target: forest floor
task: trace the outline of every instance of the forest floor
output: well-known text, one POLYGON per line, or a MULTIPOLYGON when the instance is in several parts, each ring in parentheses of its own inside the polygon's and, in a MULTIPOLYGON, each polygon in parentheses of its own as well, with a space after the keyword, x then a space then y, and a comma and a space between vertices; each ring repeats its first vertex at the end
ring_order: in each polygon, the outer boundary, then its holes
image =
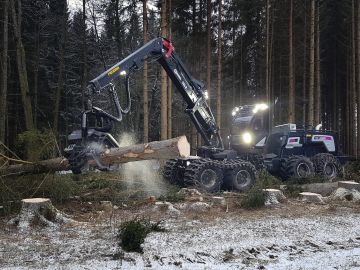
MULTIPOLYGON (((0 269, 360 269, 360 203, 333 201, 323 204, 305 203, 295 199, 289 199, 285 203, 263 207, 255 210, 246 210, 237 205, 238 196, 226 197, 228 206, 213 206, 207 211, 194 211, 184 207, 184 201, 173 202, 173 206, 180 211, 175 216, 166 211, 159 210, 153 203, 147 199, 151 192, 142 198, 135 198, 129 195, 126 200, 110 203, 97 201, 95 194, 102 194, 110 192, 108 187, 100 187, 92 190, 92 195, 87 192, 60 203, 53 203, 57 208, 72 217, 77 223, 67 224, 57 228, 48 228, 34 227, 28 231, 22 232, 7 223, 16 213, 0 220, 0 269), (143 253, 123 252, 119 245, 117 236, 120 223, 139 217, 161 222, 161 226, 165 227, 165 232, 151 232, 145 239, 143 246, 143 253)), ((157 197, 167 198, 170 186, 158 182, 153 188, 159 184, 163 189, 158 188, 153 191, 157 197)), ((152 190, 147 185, 146 191, 152 190)))

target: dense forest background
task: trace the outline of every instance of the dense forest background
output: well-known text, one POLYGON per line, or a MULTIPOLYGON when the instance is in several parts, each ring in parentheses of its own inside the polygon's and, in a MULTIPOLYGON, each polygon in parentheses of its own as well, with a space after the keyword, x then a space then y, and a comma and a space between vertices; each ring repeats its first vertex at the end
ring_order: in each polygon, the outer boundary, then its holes
MULTIPOLYGON (((223 136, 228 135, 232 109, 236 106, 264 102, 274 105, 274 125, 289 122, 314 126, 321 121, 324 128, 338 131, 341 149, 346 153, 357 156, 360 152, 360 89, 360 4, 354 0, 187 0, 86 0, 72 1, 70 6, 66 0, 1 0, 0 13, 0 142, 32 160, 40 157, 31 157, 31 147, 53 149, 41 154, 43 158, 57 153, 65 146, 67 134, 79 127, 81 114, 87 82, 135 50, 147 41, 158 36, 165 36, 173 42, 176 51, 191 71, 194 77, 205 82, 210 95, 210 102, 223 136)), ((130 132, 136 135, 138 141, 151 141, 186 134, 191 141, 193 149, 201 141, 187 116, 183 111, 185 103, 157 64, 148 64, 142 72, 138 72, 131 81, 133 106, 130 114, 116 128, 114 135, 119 137, 122 132, 130 132)), ((119 82, 119 94, 123 101, 125 94, 119 82)))

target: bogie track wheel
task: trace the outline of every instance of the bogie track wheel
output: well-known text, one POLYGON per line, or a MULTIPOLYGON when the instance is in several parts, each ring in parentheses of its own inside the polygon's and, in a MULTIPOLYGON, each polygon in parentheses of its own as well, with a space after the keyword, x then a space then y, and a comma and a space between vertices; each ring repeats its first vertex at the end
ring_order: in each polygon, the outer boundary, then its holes
POLYGON ((235 168, 231 169, 226 172, 226 184, 230 189, 241 192, 249 190, 255 184, 256 180, 256 171, 254 165, 248 162, 243 162, 238 164, 235 168))
POLYGON ((183 182, 184 176, 184 169, 185 169, 182 165, 181 160, 173 159, 169 160, 168 160, 164 166, 163 171, 163 177, 168 181, 173 184, 176 184, 181 186, 184 185, 184 180, 183 182))
POLYGON ((331 154, 327 153, 319 153, 312 157, 312 161, 314 165, 316 174, 327 179, 331 181, 332 180, 338 176, 341 175, 341 165, 337 158, 331 154))
POLYGON ((190 165, 186 167, 184 177, 184 181, 187 186, 193 186, 198 189, 202 191, 209 192, 218 192, 222 183, 223 179, 223 174, 221 169, 216 163, 209 159, 199 159, 192 161, 190 165))
POLYGON ((314 176, 314 166, 311 160, 308 158, 304 156, 292 156, 282 161, 281 170, 281 176, 286 180, 290 178, 308 178, 314 176))

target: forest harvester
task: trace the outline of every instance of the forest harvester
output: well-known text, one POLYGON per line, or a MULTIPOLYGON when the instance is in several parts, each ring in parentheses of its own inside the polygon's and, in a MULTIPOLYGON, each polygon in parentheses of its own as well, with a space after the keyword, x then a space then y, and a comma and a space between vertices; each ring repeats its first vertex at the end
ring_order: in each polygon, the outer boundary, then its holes
POLYGON ((314 128, 299 127, 295 124, 286 124, 273 127, 269 129, 269 120, 270 112, 269 107, 265 104, 257 104, 253 105, 246 105, 234 108, 232 112, 232 124, 229 139, 229 148, 235 149, 242 158, 249 161, 254 164, 257 169, 264 167, 271 173, 285 180, 291 178, 304 178, 316 175, 326 178, 330 180, 342 174, 343 165, 350 158, 340 154, 337 135, 334 131, 324 130, 320 124, 314 128))
MULTIPOLYGON (((190 117, 197 130, 201 134, 204 144, 198 150, 198 155, 167 161, 163 169, 164 177, 170 181, 183 186, 195 186, 203 191, 213 192, 217 191, 223 186, 239 191, 244 191, 254 185, 256 177, 256 169, 249 158, 244 157, 244 152, 233 143, 229 149, 225 149, 213 114, 206 100, 207 92, 203 83, 193 78, 190 73, 175 52, 172 44, 169 40, 160 37, 152 40, 89 82, 87 89, 87 100, 86 109, 82 114, 82 122, 81 129, 73 131, 68 137, 69 144, 64 151, 74 173, 80 173, 89 159, 94 159, 99 170, 107 170, 99 161, 98 157, 104 147, 111 148, 120 146, 110 133, 114 122, 121 122, 123 114, 127 114, 130 110, 131 105, 130 88, 130 75, 142 68, 146 60, 148 63, 157 62, 163 67, 181 95, 187 105, 185 111, 190 117), (117 78, 124 78, 127 100, 127 105, 125 109, 121 106, 113 81, 117 78), (96 106, 96 97, 105 91, 111 98, 116 112, 110 112, 96 106)), ((312 162, 303 156, 296 158, 284 155, 301 144, 305 145, 307 141, 321 141, 325 138, 334 138, 328 145, 335 147, 334 137, 330 134, 314 134, 309 137, 307 132, 305 136, 297 133, 293 136, 278 135, 268 136, 267 140, 272 142, 266 144, 270 152, 274 149, 283 153, 274 157, 269 155, 264 161, 275 168, 275 160, 291 174, 295 163, 299 172, 305 168, 313 172, 312 162), (283 166, 284 158, 289 165, 283 166), (292 146, 291 150, 288 145, 292 146), (270 164, 267 159, 271 160, 270 164)))

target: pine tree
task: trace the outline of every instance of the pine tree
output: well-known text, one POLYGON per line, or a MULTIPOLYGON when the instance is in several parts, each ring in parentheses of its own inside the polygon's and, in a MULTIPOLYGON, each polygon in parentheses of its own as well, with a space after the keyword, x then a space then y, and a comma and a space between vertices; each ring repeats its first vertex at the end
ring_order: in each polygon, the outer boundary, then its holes
POLYGON ((310 63, 309 74, 310 76, 308 97, 309 101, 308 110, 308 124, 312 126, 314 125, 314 86, 315 72, 314 68, 315 60, 315 11, 315 0, 311 0, 311 5, 310 26, 311 28, 310 33, 310 63))
POLYGON ((217 59, 217 80, 216 109, 216 115, 217 123, 218 127, 221 127, 221 107, 222 99, 221 92, 222 72, 222 62, 221 64, 222 58, 222 46, 221 42, 222 38, 222 0, 219 0, 218 19, 218 28, 217 49, 217 54, 218 52, 217 59))
MULTIPOLYGON (((0 55, 1 63, 1 69, 0 73, 1 77, 0 82, 0 142, 5 143, 6 135, 6 126, 7 104, 7 95, 8 73, 8 12, 9 8, 8 1, 3 1, 2 6, 2 22, 3 20, 2 27, 2 51, 0 55)), ((1 145, 0 148, 1 151, 1 145)))
MULTIPOLYGON (((167 109, 168 111, 167 102, 167 75, 166 71, 162 68, 161 69, 161 122, 161 131, 160 135, 162 141, 168 138, 167 133, 167 109)), ((166 0, 162 0, 161 5, 161 32, 163 37, 167 37, 167 12, 166 6, 167 2, 166 0)))
POLYGON ((288 113, 289 117, 288 119, 289 123, 295 123, 295 72, 294 68, 295 68, 294 60, 295 58, 293 50, 293 0, 290 0, 290 4, 289 23, 289 85, 288 106, 288 113))
MULTIPOLYGON (((149 132, 149 123, 148 94, 148 65, 147 61, 144 62, 143 75, 143 109, 144 113, 143 122, 144 129, 143 134, 143 140, 145 143, 148 142, 149 132)), ((147 35, 148 31, 147 7, 147 0, 143 0, 143 42, 145 45, 148 41, 147 35)))
POLYGON ((17 1, 17 11, 15 5, 15 0, 10 0, 10 7, 12 15, 13 34, 14 34, 16 42, 16 51, 17 67, 20 85, 21 94, 22 98, 22 103, 24 111, 25 121, 26 130, 34 130, 33 111, 32 106, 29 89, 26 60, 26 55, 25 50, 22 39, 21 25, 22 19, 22 9, 20 0, 17 1))
POLYGON ((211 19, 212 5, 211 0, 207 0, 207 27, 206 25, 207 39, 206 43, 207 45, 207 62, 206 71, 207 69, 206 76, 206 85, 208 93, 209 98, 209 102, 211 105, 211 97, 212 93, 211 88, 211 73, 212 69, 211 62, 211 19))

